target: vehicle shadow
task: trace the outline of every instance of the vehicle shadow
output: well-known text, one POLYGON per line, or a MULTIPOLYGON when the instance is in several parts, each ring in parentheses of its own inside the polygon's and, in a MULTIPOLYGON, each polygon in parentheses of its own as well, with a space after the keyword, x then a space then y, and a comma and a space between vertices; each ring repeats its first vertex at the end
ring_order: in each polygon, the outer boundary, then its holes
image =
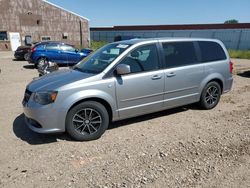
POLYGON ((14 59, 16 58, 12 59, 12 61, 26 61, 23 59, 14 59))
POLYGON ((13 123, 13 131, 16 136, 22 140, 32 145, 38 145, 51 143, 59 141, 56 139, 63 140, 73 141, 68 135, 63 133, 57 134, 42 134, 36 133, 29 129, 26 125, 24 119, 24 114, 22 114, 17 117, 16 118, 13 123))
POLYGON ((108 129, 112 129, 124 126, 135 123, 146 121, 157 118, 164 116, 166 116, 178 113, 187 111, 191 109, 193 110, 197 110, 198 109, 197 106, 192 104, 192 105, 185 106, 172 109, 162 111, 153 113, 140 116, 127 119, 115 122, 114 122, 110 124, 108 129))
POLYGON ((28 69, 35 69, 35 66, 33 65, 24 65, 23 68, 28 69))
POLYGON ((239 73, 236 75, 243 77, 250 78, 250 70, 240 73, 239 73))
MULTIPOLYGON (((61 140, 74 141, 66 133, 52 134, 42 134, 36 133, 29 129, 25 123, 24 118, 24 114, 21 114, 14 120, 13 125, 13 131, 16 136, 22 140, 32 145, 38 145, 51 143, 59 141, 57 139, 61 140)), ((111 123, 108 128, 110 130, 124 126, 140 122, 146 121, 164 116, 168 116, 169 115, 187 111, 190 110, 198 110, 197 106, 195 105, 188 105, 186 106, 180 107, 163 111, 149 114, 132 118, 111 123)))

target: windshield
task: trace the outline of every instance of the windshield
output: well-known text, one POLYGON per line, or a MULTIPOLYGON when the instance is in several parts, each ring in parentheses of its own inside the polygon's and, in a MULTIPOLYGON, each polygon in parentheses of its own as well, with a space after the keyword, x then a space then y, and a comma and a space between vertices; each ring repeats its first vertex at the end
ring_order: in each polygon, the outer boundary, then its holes
POLYGON ((78 70, 82 72, 96 74, 100 73, 109 65, 122 53, 131 45, 127 44, 124 44, 115 43, 111 44, 108 44, 101 48, 91 55, 87 57, 76 65, 73 69, 78 70))

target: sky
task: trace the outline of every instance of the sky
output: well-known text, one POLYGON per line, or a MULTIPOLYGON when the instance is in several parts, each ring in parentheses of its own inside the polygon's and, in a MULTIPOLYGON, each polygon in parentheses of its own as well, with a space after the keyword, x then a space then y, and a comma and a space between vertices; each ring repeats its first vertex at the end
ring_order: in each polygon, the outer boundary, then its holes
POLYGON ((199 24, 220 23, 224 23, 224 21, 231 19, 235 19, 242 23, 250 23, 250 0, 177 0, 103 0, 47 0, 50 2, 81 15, 90 19, 90 27, 99 27, 119 25, 156 25, 189 24, 199 24))

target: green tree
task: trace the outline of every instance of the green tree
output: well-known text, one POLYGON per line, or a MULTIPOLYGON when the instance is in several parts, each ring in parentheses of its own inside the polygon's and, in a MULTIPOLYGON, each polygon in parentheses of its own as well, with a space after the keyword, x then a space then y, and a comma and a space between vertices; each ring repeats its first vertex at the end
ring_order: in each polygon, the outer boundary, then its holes
POLYGON ((230 19, 232 20, 227 20, 223 23, 226 24, 235 24, 239 23, 239 21, 235 19, 230 19))

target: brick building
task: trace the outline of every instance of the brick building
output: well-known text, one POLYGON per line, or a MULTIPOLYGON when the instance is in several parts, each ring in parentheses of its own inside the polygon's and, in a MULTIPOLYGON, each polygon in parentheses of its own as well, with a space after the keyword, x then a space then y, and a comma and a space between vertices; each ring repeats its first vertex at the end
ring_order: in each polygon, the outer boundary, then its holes
POLYGON ((44 0, 0 0, 0 50, 15 50, 18 45, 23 45, 45 40, 61 41, 77 46, 88 47, 90 38, 89 27, 89 20, 86 18, 64 9, 63 8, 44 0))

